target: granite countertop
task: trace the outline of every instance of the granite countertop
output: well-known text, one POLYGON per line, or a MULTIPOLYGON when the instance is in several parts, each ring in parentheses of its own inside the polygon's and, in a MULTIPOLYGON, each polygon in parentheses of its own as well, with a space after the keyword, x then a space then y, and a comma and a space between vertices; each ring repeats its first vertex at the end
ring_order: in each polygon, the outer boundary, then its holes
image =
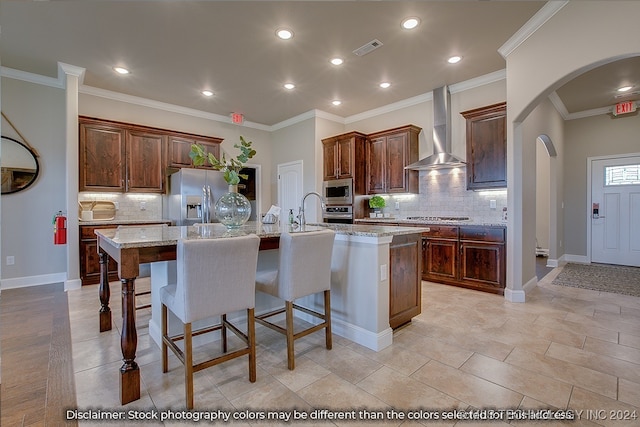
POLYGON ((387 224, 395 224, 415 226, 451 225, 457 225, 482 226, 503 227, 507 226, 506 222, 498 222, 492 223, 484 222, 480 222, 472 220, 448 221, 437 221, 411 220, 404 218, 364 218, 362 219, 355 219, 353 223, 357 224, 361 222, 387 224))
POLYGON ((148 224, 156 224, 173 223, 172 220, 165 219, 155 220, 127 220, 123 219, 115 220, 91 220, 87 221, 79 219, 79 225, 83 226, 84 225, 96 226, 105 225, 125 225, 148 224))
POLYGON ((369 237, 380 237, 420 233, 429 230, 414 227, 331 224, 308 224, 302 229, 297 226, 292 227, 275 224, 263 224, 259 222, 249 222, 237 229, 229 230, 223 225, 218 223, 190 226, 151 225, 138 227, 132 226, 107 229, 100 229, 95 231, 96 235, 118 248, 150 247, 159 246, 171 246, 177 244, 178 239, 190 239, 217 238, 239 236, 250 234, 255 234, 262 238, 279 237, 282 232, 298 233, 322 230, 327 228, 332 229, 339 235, 345 235, 369 237))

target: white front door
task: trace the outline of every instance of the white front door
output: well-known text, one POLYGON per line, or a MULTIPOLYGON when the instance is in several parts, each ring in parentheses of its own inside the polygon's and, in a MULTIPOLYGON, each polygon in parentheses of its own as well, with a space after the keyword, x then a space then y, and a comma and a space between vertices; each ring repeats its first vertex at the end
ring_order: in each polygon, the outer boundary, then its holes
POLYGON ((302 160, 277 165, 277 170, 278 180, 277 178, 278 188, 278 205, 281 209, 280 219, 280 223, 284 224, 288 223, 289 209, 293 211, 294 217, 298 216, 298 210, 303 194, 303 167, 302 160))
POLYGON ((640 156, 630 156, 593 160, 591 162, 591 199, 592 203, 590 212, 591 222, 591 262, 635 266, 640 266, 640 156))

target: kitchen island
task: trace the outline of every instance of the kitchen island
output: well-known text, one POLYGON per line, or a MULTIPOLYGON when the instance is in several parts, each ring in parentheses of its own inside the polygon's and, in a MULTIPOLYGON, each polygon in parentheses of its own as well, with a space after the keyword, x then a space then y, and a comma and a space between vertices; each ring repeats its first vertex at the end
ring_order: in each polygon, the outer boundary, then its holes
MULTIPOLYGON (((96 231, 98 242, 101 270, 100 299, 101 303, 100 318, 101 331, 111 329, 111 314, 109 306, 108 257, 112 257, 117 263, 122 285, 123 321, 121 344, 124 365, 120 368, 120 398, 122 405, 140 398, 139 369, 135 360, 137 341, 134 306, 135 280, 139 273, 140 264, 151 263, 152 287, 152 318, 149 326, 150 336, 159 343, 159 288, 170 281, 175 263, 177 240, 182 239, 216 238, 255 234, 261 238, 260 263, 276 255, 281 232, 306 232, 331 227, 336 233, 332 257, 331 289, 332 303, 332 324, 334 333, 377 351, 389 346, 392 341, 392 328, 407 322, 420 311, 421 233, 429 229, 415 227, 326 224, 310 224, 302 228, 250 222, 239 229, 229 230, 219 224, 184 227, 161 226, 125 227, 96 231)), ((312 308, 321 303, 312 296, 300 300, 300 304, 312 308)), ((260 307, 257 299, 256 312, 266 311, 269 307, 260 307)))

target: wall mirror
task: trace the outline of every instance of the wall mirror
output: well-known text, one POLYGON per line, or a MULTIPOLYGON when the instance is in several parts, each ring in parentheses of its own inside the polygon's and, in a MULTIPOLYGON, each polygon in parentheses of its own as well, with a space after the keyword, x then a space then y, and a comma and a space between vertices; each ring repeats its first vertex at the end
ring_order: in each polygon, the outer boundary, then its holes
POLYGON ((28 188, 37 178, 39 171, 39 164, 36 156, 34 152, 21 142, 9 137, 2 136, 0 150, 1 182, 1 194, 11 194, 28 188))

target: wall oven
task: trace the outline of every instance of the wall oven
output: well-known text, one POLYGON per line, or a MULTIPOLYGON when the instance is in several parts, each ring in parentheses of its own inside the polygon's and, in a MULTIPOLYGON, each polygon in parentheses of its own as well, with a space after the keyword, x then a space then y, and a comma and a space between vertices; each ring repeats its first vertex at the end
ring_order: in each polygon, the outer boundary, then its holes
POLYGON ((332 223, 353 224, 353 213, 351 205, 325 205, 323 212, 323 221, 326 223, 332 223))
POLYGON ((325 203, 329 205, 351 205, 353 202, 353 179, 338 179, 340 180, 323 181, 323 196, 325 199, 325 203))

